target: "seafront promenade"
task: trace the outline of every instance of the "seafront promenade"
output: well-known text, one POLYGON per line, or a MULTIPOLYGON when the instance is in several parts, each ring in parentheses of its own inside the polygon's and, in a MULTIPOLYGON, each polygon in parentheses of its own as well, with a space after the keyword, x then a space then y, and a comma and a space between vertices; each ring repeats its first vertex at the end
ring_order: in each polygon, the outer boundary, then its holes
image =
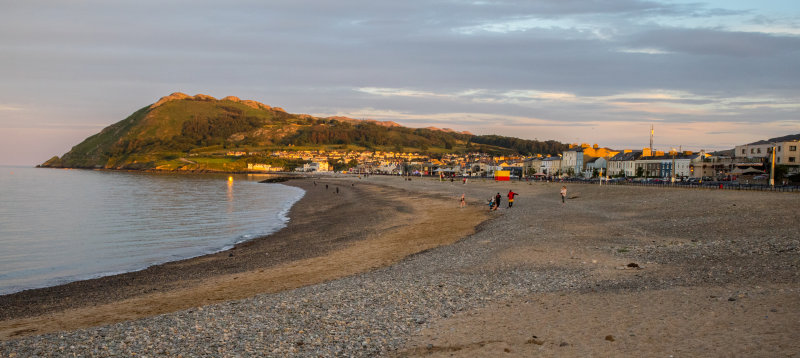
POLYGON ((291 211, 292 223, 276 235, 217 255, 164 265, 142 273, 29 293, 14 298, 0 297, 1 356, 323 356, 465 356, 788 356, 800 350, 800 216, 797 193, 697 190, 619 186, 569 185, 566 204, 559 199, 560 183, 499 182, 472 179, 465 184, 431 179, 372 176, 293 181, 309 192, 291 211), (486 201, 499 192, 503 197, 500 210, 486 213, 486 201), (69 330, 40 334, 55 327, 44 324, 61 319, 69 330), (190 302, 156 309, 147 305, 163 301, 190 302), (505 194, 509 189, 520 194, 508 210, 505 194), (469 207, 460 210, 457 199, 464 193, 469 207), (91 328, 92 316, 104 325, 91 328))

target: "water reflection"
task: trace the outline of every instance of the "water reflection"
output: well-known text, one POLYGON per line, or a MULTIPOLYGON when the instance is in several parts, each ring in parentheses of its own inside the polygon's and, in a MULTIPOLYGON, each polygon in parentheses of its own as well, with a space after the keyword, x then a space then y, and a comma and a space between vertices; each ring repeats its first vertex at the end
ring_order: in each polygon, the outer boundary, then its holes
POLYGON ((273 232, 284 225, 289 207, 304 194, 300 189, 282 185, 257 183, 257 177, 237 176, 235 181, 228 180, 229 175, 193 175, 14 168, 14 175, 0 169, 0 283, 0 294, 116 272, 141 269, 150 265, 199 255, 229 247, 237 242, 273 232))
POLYGON ((228 203, 227 210, 228 214, 232 214, 234 210, 234 191, 233 193, 234 183, 233 178, 232 176, 228 178, 227 185, 227 199, 228 203))

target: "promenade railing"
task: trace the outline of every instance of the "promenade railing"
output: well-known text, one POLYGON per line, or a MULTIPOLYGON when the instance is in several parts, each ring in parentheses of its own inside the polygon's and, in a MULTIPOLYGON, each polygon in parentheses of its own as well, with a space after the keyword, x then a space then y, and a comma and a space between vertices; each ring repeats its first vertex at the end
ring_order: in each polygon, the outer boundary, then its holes
MULTIPOLYGON (((718 181, 705 182, 701 183, 697 182, 678 182, 672 183, 668 181, 659 181, 661 182, 650 181, 608 180, 610 181, 603 181, 602 185, 616 185, 639 186, 671 188, 703 189, 714 190, 763 191, 788 192, 796 192, 800 193, 800 185, 780 185, 772 186, 765 184, 753 184, 718 181)), ((600 185, 599 179, 584 180, 580 179, 565 179, 561 180, 554 180, 554 182, 562 182, 576 184, 589 184, 600 185)))

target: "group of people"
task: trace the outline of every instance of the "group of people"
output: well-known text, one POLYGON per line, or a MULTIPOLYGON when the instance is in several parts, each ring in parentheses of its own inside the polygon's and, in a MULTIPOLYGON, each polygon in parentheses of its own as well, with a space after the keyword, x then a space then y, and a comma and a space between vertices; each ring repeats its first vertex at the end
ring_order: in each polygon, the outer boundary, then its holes
MULTIPOLYGON (((488 199, 489 211, 493 211, 498 209, 500 205, 502 198, 501 194, 499 192, 492 198, 488 199)), ((509 190, 507 194, 508 204, 508 208, 513 207, 514 197, 520 194, 512 191, 514 190, 509 190)), ((566 186, 562 186, 560 190, 560 194, 563 205, 566 199, 567 194, 567 190, 566 186)), ((460 198, 460 207, 462 208, 466 206, 465 195, 463 192, 460 198)))
MULTIPOLYGON (((492 198, 488 199, 489 211, 497 210, 501 203, 502 197, 499 192, 492 198)), ((508 202, 508 208, 511 208, 513 205, 515 196, 520 195, 510 189, 507 194, 508 202)))

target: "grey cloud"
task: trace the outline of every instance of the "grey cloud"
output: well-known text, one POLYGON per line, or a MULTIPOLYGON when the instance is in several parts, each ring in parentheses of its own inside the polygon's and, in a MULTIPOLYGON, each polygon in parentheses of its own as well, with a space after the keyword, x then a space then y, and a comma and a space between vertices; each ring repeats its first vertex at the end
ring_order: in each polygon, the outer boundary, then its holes
POLYGON ((778 54, 797 54, 800 50, 800 38, 792 36, 783 36, 744 32, 734 32, 711 29, 683 29, 674 28, 653 30, 635 36, 631 42, 632 46, 649 46, 673 52, 677 52, 695 55, 712 55, 742 57, 752 57, 770 56, 778 54))
MULTIPOLYGON (((650 115, 639 112, 614 112, 598 103, 556 103, 538 100, 481 102, 480 97, 499 99, 504 92, 531 90, 572 93, 579 97, 604 96, 655 90, 674 90, 697 94, 699 98, 675 101, 695 105, 728 98, 776 98, 778 102, 799 98, 800 59, 798 38, 712 29, 663 28, 652 20, 727 16, 741 14, 700 4, 632 0, 612 1, 488 1, 481 5, 471 1, 284 1, 280 2, 244 1, 233 4, 216 1, 92 1, 70 2, 33 0, 5 5, 0 16, 0 64, 0 98, 9 103, 27 103, 30 98, 50 96, 51 113, 44 107, 36 115, 84 120, 113 122, 173 91, 251 98, 298 113, 336 113, 343 108, 370 108, 407 113, 482 113, 580 123, 603 121, 640 121, 650 115), (443 94, 476 89, 485 91, 475 97, 386 98, 354 91, 363 87, 401 88, 443 94), (467 34, 458 29, 528 19, 544 19, 542 27, 505 32, 477 31, 467 34), (620 52, 625 48, 659 48, 670 53, 657 55, 620 52)), ((796 109, 737 109, 735 114, 710 116, 670 115, 662 118, 669 121, 778 120, 796 119, 796 109)), ((476 125, 464 118, 464 125, 476 125)))
POLYGON ((692 99, 686 98, 676 99, 642 98, 616 98, 615 101, 631 103, 662 103, 685 104, 698 105, 718 103, 719 102, 715 100, 705 99, 692 99))

